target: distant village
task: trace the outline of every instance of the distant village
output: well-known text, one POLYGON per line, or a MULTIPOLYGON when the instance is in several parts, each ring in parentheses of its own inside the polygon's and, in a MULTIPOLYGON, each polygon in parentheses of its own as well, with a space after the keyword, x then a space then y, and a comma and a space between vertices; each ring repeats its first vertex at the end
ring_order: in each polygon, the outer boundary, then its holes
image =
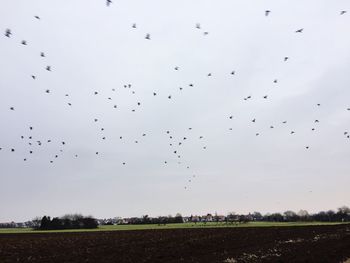
MULTIPOLYGON (((210 222, 225 223, 245 223, 253 221, 274 222, 295 222, 299 221, 308 222, 312 221, 325 222, 350 222, 350 208, 346 206, 342 206, 335 211, 334 210, 322 211, 314 214, 310 214, 305 210, 301 210, 297 213, 293 211, 286 211, 283 213, 268 213, 263 215, 259 212, 244 214, 229 213, 228 215, 224 215, 208 213, 205 215, 199 215, 183 216, 179 213, 174 216, 167 216, 151 217, 147 215, 140 217, 131 217, 125 218, 119 217, 99 219, 95 219, 98 225, 119 225, 142 224, 163 224, 186 223, 206 223, 210 222)), ((22 222, 10 222, 0 223, 0 228, 36 228, 42 219, 43 218, 37 218, 30 221, 22 222)), ((60 218, 74 217, 78 218, 83 216, 76 214, 78 215, 67 215, 60 218)))

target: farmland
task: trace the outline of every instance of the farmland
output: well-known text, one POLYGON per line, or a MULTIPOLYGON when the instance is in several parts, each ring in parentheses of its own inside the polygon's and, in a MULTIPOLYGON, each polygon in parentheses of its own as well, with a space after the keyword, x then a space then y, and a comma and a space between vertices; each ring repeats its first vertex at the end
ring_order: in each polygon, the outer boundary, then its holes
POLYGON ((23 233, 42 233, 65 232, 86 232, 111 231, 134 230, 158 230, 171 229, 204 228, 220 228, 253 227, 273 227, 304 226, 327 225, 336 225, 342 223, 336 222, 261 222, 237 223, 230 223, 218 222, 220 223, 212 222, 205 223, 192 223, 170 224, 161 225, 155 224, 144 224, 136 225, 138 224, 122 225, 104 225, 100 226, 96 229, 84 229, 62 230, 34 230, 30 228, 8 228, 0 229, 0 234, 23 233))
POLYGON ((297 262, 342 262, 350 257, 350 224, 324 225, 303 225, 299 223, 297 227, 285 224, 279 226, 254 223, 244 225, 247 227, 226 227, 222 224, 205 227, 199 224, 194 227, 189 224, 180 224, 186 228, 178 228, 174 225, 160 226, 158 231, 155 226, 145 225, 142 231, 140 226, 110 226, 100 228, 96 231, 80 232, 57 232, 53 233, 27 230, 26 234, 13 232, 0 234, 0 262, 297 262))

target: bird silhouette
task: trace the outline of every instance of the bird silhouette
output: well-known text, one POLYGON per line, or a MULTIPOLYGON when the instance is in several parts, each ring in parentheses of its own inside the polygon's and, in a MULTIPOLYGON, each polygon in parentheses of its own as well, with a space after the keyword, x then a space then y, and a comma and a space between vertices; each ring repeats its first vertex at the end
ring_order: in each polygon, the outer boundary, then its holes
POLYGON ((38 20, 40 20, 40 17, 36 15, 37 16, 33 16, 38 20))
POLYGON ((348 12, 345 10, 344 10, 340 12, 340 15, 343 15, 348 12))
POLYGON ((12 34, 11 30, 10 29, 6 29, 5 34, 6 37, 10 38, 12 34))
POLYGON ((302 33, 304 29, 302 28, 297 30, 296 29, 295 33, 302 33))
POLYGON ((270 10, 266 10, 265 12, 265 16, 268 16, 269 15, 271 11, 270 10))
POLYGON ((145 39, 150 40, 151 40, 150 34, 148 34, 150 33, 146 34, 145 39))
POLYGON ((111 6, 109 5, 113 2, 110 0, 106 0, 106 5, 109 6, 111 6))

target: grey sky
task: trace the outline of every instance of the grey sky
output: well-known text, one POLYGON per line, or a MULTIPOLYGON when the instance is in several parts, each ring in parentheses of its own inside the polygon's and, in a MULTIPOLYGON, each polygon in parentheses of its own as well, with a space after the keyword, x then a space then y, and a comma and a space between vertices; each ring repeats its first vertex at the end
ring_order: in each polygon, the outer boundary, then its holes
POLYGON ((108 9, 103 0, 1 0, 0 5, 0 93, 0 170, 0 221, 25 220, 46 214, 53 216, 76 212, 102 217, 150 215, 219 213, 259 211, 265 212, 306 209, 312 212, 349 204, 350 141, 343 133, 350 130, 350 74, 350 2, 346 0, 327 1, 323 0, 276 0, 256 1, 236 0, 206 1, 116 0, 108 9), (12 30, 11 39, 3 36, 7 27, 12 30), (349 10, 346 14, 340 16, 340 10, 349 10), (145 39, 147 32, 152 36, 150 41, 145 39), (270 16, 265 17, 265 10, 271 10, 270 16), (23 39, 27 40, 27 46, 20 45, 23 39), (44 70, 50 64, 53 72, 44 70), (294 32, 304 27, 303 34, 294 32), (196 23, 201 23, 201 29, 196 29, 196 23), (132 88, 123 88, 130 83, 132 88), (45 58, 39 56, 43 50, 45 58))

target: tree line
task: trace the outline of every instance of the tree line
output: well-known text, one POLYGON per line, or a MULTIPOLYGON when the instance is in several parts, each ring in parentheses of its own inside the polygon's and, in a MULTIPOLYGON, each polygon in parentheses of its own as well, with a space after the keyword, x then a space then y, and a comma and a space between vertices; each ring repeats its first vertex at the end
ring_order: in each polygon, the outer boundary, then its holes
POLYGON ((90 216, 86 217, 83 216, 78 214, 74 214, 72 215, 66 215, 62 217, 55 217, 51 219, 51 217, 49 216, 43 216, 40 221, 38 218, 34 223, 33 228, 37 230, 52 230, 75 229, 93 229, 98 227, 98 224, 96 219, 90 216))
POLYGON ((11 223, 0 223, 0 228, 9 228, 28 227, 40 230, 80 229, 90 229, 97 228, 99 224, 103 225, 114 224, 166 224, 190 222, 198 223, 199 222, 227 222, 225 223, 236 222, 242 223, 254 221, 269 222, 350 222, 350 208, 346 206, 342 206, 335 211, 334 210, 322 211, 310 215, 306 210, 301 210, 297 213, 289 210, 282 213, 268 213, 263 215, 259 212, 255 212, 247 214, 242 214, 230 213, 225 216, 213 215, 209 214, 202 216, 194 216, 184 217, 180 214, 176 214, 176 216, 170 216, 150 217, 147 215, 140 217, 126 218, 115 220, 98 220, 90 216, 85 217, 79 214, 66 215, 62 217, 55 217, 45 216, 22 223, 9 222, 11 223))

